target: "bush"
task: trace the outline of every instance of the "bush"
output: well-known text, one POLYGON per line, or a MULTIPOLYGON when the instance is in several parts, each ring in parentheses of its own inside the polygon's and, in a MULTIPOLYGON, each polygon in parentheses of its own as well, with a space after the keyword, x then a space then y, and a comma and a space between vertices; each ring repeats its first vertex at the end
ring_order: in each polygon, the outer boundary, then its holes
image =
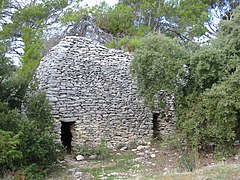
POLYGON ((210 89, 204 92, 201 96, 197 97, 193 97, 188 99, 188 110, 184 110, 184 112, 180 118, 179 123, 179 128, 188 142, 191 144, 195 144, 202 147, 202 149, 215 149, 222 152, 228 149, 230 150, 236 138, 236 127, 239 120, 240 104, 240 95, 239 74, 239 70, 227 80, 219 84, 214 86, 210 89))
POLYGON ((48 130, 51 131, 51 129, 53 126, 53 120, 51 114, 51 108, 44 92, 39 92, 37 93, 32 95, 27 99, 26 106, 27 111, 26 114, 30 121, 36 121, 36 127, 37 125, 39 129, 44 131, 48 130))
POLYGON ((18 148, 20 144, 19 134, 14 135, 14 133, 6 131, 4 131, 0 129, 0 175, 3 174, 4 170, 9 169, 9 168, 12 169, 16 167, 18 166, 16 165, 20 165, 20 161, 23 157, 23 155, 21 151, 18 148))
POLYGON ((20 128, 20 124, 22 119, 22 115, 16 110, 10 110, 6 104, 2 103, 0 103, 0 129, 6 131, 11 131, 15 133, 16 135, 20 128))
POLYGON ((0 81, 0 90, 1 92, 0 97, 0 101, 6 103, 9 108, 12 109, 16 109, 14 108, 21 109, 21 105, 23 101, 26 90, 28 86, 28 80, 24 78, 17 75, 8 78, 3 81, 2 84, 0 81))
POLYGON ((133 78, 135 78, 138 88, 140 92, 144 97, 147 104, 152 108, 154 101, 154 96, 162 90, 171 93, 175 91, 178 84, 179 86, 179 80, 184 73, 179 74, 183 71, 183 67, 185 62, 189 55, 189 53, 174 40, 170 38, 160 34, 151 34, 142 39, 141 45, 134 53, 134 57, 131 63, 130 69, 133 78))
POLYGON ((42 129, 38 128, 38 125, 36 121, 32 121, 26 120, 22 125, 22 126, 21 130, 22 134, 20 137, 20 145, 19 149, 23 152, 23 156, 24 162, 23 160, 22 164, 27 166, 28 165, 34 163, 40 166, 45 166, 57 161, 58 154, 58 150, 57 152, 58 147, 54 142, 53 136, 50 134, 52 133, 45 130, 44 132, 42 129))
POLYGON ((133 77, 136 78, 136 83, 147 104, 153 109, 155 108, 155 97, 159 91, 163 90, 174 94, 178 120, 177 123, 177 132, 183 137, 182 141, 187 144, 187 147, 196 146, 197 150, 214 151, 218 154, 227 155, 233 153, 233 145, 235 140, 239 140, 240 124, 240 78, 240 68, 239 64, 240 60, 239 41, 240 13, 236 10, 234 13, 234 18, 230 21, 222 21, 220 29, 216 39, 212 40, 211 44, 199 47, 188 45, 187 48, 180 45, 175 41, 162 35, 151 35, 143 38, 142 46, 135 51, 133 60, 131 64, 131 72, 133 77))
POLYGON ((47 171, 47 167, 56 161, 59 156, 61 147, 60 145, 54 142, 54 138, 52 133, 53 123, 52 118, 50 112, 50 107, 44 93, 40 92, 28 98, 26 103, 27 107, 27 117, 24 117, 19 113, 15 110, 9 110, 5 104, 0 104, 0 162, 2 174, 5 169, 14 170, 19 170, 26 173, 27 177, 33 179, 42 179, 45 173, 41 173, 47 171), (10 123, 10 127, 8 123, 10 123))
POLYGON ((46 98, 45 93, 39 92, 29 97, 26 104, 27 108, 27 117, 29 118, 22 122, 21 127, 22 136, 20 136, 21 142, 20 150, 23 152, 23 156, 24 162, 21 163, 27 166, 34 164, 40 168, 34 168, 36 173, 36 169, 39 169, 39 174, 45 168, 49 165, 57 161, 60 153, 61 145, 55 143, 52 130, 53 128, 53 122, 52 117, 50 111, 50 106, 46 98))
POLYGON ((118 40, 115 39, 105 44, 105 46, 109 48, 122 49, 129 52, 133 52, 138 48, 140 47, 142 42, 140 38, 136 36, 137 37, 124 36, 124 37, 118 40))

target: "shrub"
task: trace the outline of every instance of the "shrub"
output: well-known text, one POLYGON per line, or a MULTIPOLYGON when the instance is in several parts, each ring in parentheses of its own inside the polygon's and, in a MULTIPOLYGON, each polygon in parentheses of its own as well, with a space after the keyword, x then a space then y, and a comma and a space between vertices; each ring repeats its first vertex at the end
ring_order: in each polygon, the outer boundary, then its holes
POLYGON ((0 129, 6 131, 11 131, 15 133, 15 134, 19 131, 20 127, 20 125, 22 118, 21 114, 16 110, 10 110, 6 104, 4 103, 0 103, 0 129))
POLYGON ((202 147, 202 149, 216 149, 223 152, 228 149, 230 150, 236 138, 236 127, 239 120, 240 104, 240 98, 239 71, 236 71, 229 79, 219 84, 214 86, 210 89, 206 91, 198 97, 193 97, 188 99, 188 110, 184 110, 184 112, 180 118, 179 123, 179 128, 188 142, 191 144, 193 143, 197 145, 202 147))
POLYGON ((240 73, 239 32, 238 34, 240 14, 237 10, 234 13, 234 18, 230 21, 222 21, 220 29, 216 39, 212 40, 211 44, 199 47, 188 45, 187 48, 182 46, 175 41, 162 35, 151 35, 143 38, 142 46, 135 51, 133 60, 131 64, 131 72, 141 93, 144 97, 147 105, 153 109, 156 108, 155 97, 161 90, 174 94, 178 120, 177 123, 177 129, 187 147, 194 147, 205 151, 209 150, 217 152, 217 154, 228 155, 232 152, 234 141, 239 139, 240 115, 240 86, 239 82, 240 73))
POLYGON ((140 38, 136 36, 137 37, 124 36, 124 37, 118 40, 115 39, 105 44, 105 46, 109 48, 122 49, 129 52, 133 52, 138 48, 140 47, 142 42, 140 38))
POLYGON ((5 169, 14 170, 19 170, 22 172, 26 173, 27 177, 31 179, 42 179, 47 170, 48 165, 50 165, 55 162, 59 156, 61 147, 60 145, 54 142, 54 138, 52 133, 53 123, 52 118, 50 112, 50 107, 44 93, 40 92, 28 97, 26 105, 27 105, 27 117, 24 117, 19 113, 15 110, 9 110, 6 104, 0 103, 0 159, 1 175, 5 169))
POLYGON ((18 149, 18 147, 20 144, 19 134, 14 135, 14 133, 6 131, 4 131, 0 129, 0 175, 3 174, 4 170, 9 169, 9 168, 12 169, 20 165, 19 162, 23 157, 23 156, 22 152, 18 149))
POLYGON ((53 137, 49 131, 43 130, 40 128, 38 128, 38 125, 36 121, 30 120, 32 121, 26 120, 22 125, 21 130, 22 134, 20 137, 20 145, 19 149, 23 152, 23 156, 24 162, 23 160, 22 164, 27 165, 34 163, 40 166, 45 166, 50 164, 56 161, 59 154, 57 150, 58 148, 57 144, 55 144, 53 137))
MULTIPOLYGON (((136 81, 136 83, 141 94, 144 96, 146 104, 153 108, 154 98, 155 94, 159 93, 159 91, 164 90, 167 92, 171 93, 175 91, 178 84, 179 79, 184 79, 180 76, 180 72, 184 70, 182 70, 185 62, 189 55, 189 53, 174 40, 170 38, 160 34, 151 34, 142 39, 141 45, 134 53, 134 57, 131 63, 130 68, 132 76, 136 81)), ((184 74, 181 72, 181 76, 184 74)))
POLYGON ((21 142, 20 150, 23 152, 24 161, 26 161, 22 163, 27 166, 32 164, 36 164, 38 166, 42 168, 55 162, 59 155, 59 151, 61 148, 60 144, 55 144, 52 130, 53 128, 53 122, 52 117, 50 111, 50 106, 46 98, 45 93, 39 92, 29 97, 26 104, 27 108, 27 117, 29 118, 22 122, 21 127, 22 136, 20 136, 21 142))
POLYGON ((48 101, 44 92, 39 92, 32 95, 27 99, 26 106, 27 111, 26 114, 29 120, 36 121, 36 127, 37 125, 39 129, 44 131, 48 130, 51 131, 51 129, 53 126, 53 120, 51 114, 51 107, 48 101), (44 129, 47 128, 46 130, 44 129))
POLYGON ((28 86, 28 81, 27 79, 17 75, 16 76, 12 76, 6 79, 1 83, 0 84, 0 90, 1 92, 0 97, 0 101, 6 103, 9 108, 12 109, 16 109, 14 108, 20 109, 21 107, 22 101, 23 101, 27 86, 28 86))

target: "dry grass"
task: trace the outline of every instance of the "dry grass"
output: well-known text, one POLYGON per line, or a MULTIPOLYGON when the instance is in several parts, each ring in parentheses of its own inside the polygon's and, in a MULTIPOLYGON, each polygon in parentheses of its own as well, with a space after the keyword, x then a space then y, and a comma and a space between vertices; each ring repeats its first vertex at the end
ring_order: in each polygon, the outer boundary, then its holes
POLYGON ((212 166, 208 166, 190 173, 175 173, 163 175, 162 173, 157 174, 153 175, 145 176, 140 176, 134 179, 145 180, 192 180, 240 180, 240 164, 220 164, 218 165, 212 166))
MULTIPOLYGON (((184 169, 180 167, 179 160, 179 154, 176 148, 170 148, 164 145, 155 144, 147 149, 155 153, 156 157, 153 158, 148 157, 141 162, 134 161, 139 156, 132 152, 131 149, 126 151, 122 151, 112 152, 109 158, 101 160, 88 160, 84 162, 75 161, 73 156, 65 162, 65 170, 61 172, 57 170, 52 177, 61 177, 61 179, 65 179, 68 165, 71 168, 76 167, 80 168, 82 172, 89 173, 93 175, 97 179, 119 179, 156 180, 223 180, 240 180, 240 152, 239 154, 239 158, 236 156, 226 160, 224 162, 220 162, 214 159, 213 155, 202 155, 197 158, 197 170, 192 172, 188 172, 184 171, 184 169)), ((142 150, 143 153, 147 150, 142 150)), ((70 177, 71 173, 67 175, 70 177)))

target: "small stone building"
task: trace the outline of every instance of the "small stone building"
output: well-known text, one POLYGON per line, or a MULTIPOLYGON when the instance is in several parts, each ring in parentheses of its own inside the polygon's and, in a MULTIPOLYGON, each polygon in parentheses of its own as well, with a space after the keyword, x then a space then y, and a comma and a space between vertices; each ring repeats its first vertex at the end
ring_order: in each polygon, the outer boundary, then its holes
POLYGON ((39 88, 45 92, 52 106, 52 113, 55 124, 54 130, 57 140, 61 141, 69 149, 78 145, 90 145, 94 146, 100 143, 101 139, 105 140, 110 147, 127 144, 132 142, 139 143, 143 143, 149 141, 153 135, 153 130, 159 129, 154 126, 153 115, 149 109, 144 106, 143 99, 137 94, 137 89, 129 75, 129 66, 131 58, 129 54, 122 51, 107 48, 101 45, 91 43, 91 41, 81 37, 69 36, 63 39, 57 46, 53 47, 47 55, 42 60, 37 70, 36 75, 39 84, 39 88))

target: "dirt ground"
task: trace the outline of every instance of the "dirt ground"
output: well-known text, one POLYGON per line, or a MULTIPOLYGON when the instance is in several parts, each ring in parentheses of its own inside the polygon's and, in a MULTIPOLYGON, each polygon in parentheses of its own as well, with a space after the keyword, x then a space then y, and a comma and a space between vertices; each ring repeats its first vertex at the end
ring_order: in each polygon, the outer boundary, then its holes
POLYGON ((240 153, 238 153, 233 157, 226 159, 216 160, 213 155, 214 154, 197 155, 191 152, 181 153, 176 149, 157 145, 152 145, 150 146, 140 146, 133 148, 124 147, 121 149, 116 150, 107 155, 107 157, 101 158, 96 158, 90 159, 87 155, 83 160, 79 161, 76 160, 76 155, 67 155, 64 160, 60 161, 52 170, 52 172, 49 176, 48 180, 91 179, 105 179, 109 180, 118 179, 148 179, 179 180, 189 180, 193 179, 202 180, 240 180, 240 153))

